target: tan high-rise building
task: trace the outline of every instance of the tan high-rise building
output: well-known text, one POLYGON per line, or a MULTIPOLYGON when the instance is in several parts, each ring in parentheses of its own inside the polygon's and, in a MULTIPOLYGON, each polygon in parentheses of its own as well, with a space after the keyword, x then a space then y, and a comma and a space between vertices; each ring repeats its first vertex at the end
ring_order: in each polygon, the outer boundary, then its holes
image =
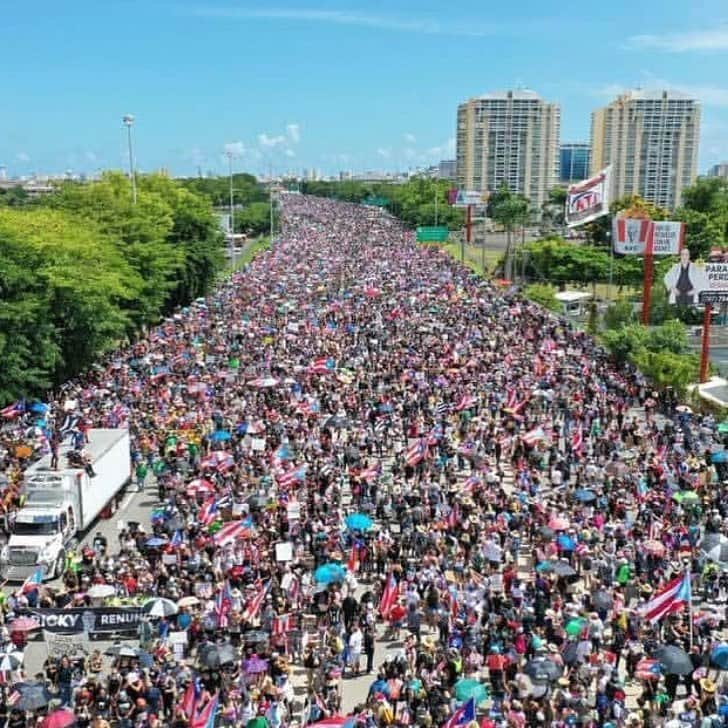
POLYGON ((681 205, 683 188, 693 183, 697 176, 700 123, 700 106, 698 101, 684 94, 672 91, 651 91, 635 90, 620 96, 604 108, 595 110, 592 115, 591 144, 591 171, 593 175, 608 165, 612 165, 612 199, 634 194, 662 207, 673 209, 681 205))
POLYGON ((489 94, 468 100, 458 107, 456 144, 457 185, 462 189, 493 192, 505 181, 511 191, 526 196, 534 207, 540 207, 547 198, 549 190, 559 183, 560 109, 558 105, 545 102, 534 91, 516 90, 489 94))

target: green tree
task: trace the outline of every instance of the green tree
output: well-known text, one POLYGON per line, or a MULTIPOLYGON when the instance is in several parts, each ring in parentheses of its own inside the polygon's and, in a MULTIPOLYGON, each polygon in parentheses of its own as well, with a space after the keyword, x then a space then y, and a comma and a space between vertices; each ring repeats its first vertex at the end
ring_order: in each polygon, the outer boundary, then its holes
POLYGON ((236 232, 244 233, 251 236, 257 236, 265 234, 270 230, 270 207, 268 202, 253 202, 240 211, 236 212, 235 224, 236 232))
POLYGON ((540 222, 542 233, 545 235, 562 230, 565 224, 565 208, 567 193, 567 188, 558 186, 549 190, 547 198, 542 205, 540 222))
POLYGON ((675 218, 684 222, 686 227, 686 243, 694 260, 706 256, 713 246, 722 247, 728 245, 728 180, 720 178, 699 178, 693 185, 683 190, 683 206, 676 211, 675 218))
POLYGON ((527 286, 524 290, 524 295, 529 299, 554 312, 558 312, 562 309, 556 298, 556 290, 553 286, 546 284, 535 283, 527 286))

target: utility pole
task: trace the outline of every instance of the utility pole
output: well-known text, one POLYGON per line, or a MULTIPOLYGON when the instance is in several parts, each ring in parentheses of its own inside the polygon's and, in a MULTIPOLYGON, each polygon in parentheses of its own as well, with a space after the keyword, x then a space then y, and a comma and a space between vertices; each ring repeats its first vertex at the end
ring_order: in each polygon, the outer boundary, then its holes
POLYGON ((230 150, 226 152, 229 164, 229 193, 230 237, 230 263, 232 268, 234 268, 235 260, 235 237, 234 214, 234 198, 233 175, 233 154, 230 150))
POLYGON ((137 198, 137 194, 135 174, 132 137, 132 127, 134 123, 134 116, 130 114, 126 114, 123 118, 123 123, 127 128, 128 144, 129 166, 129 171, 132 190, 132 200, 133 204, 136 204, 137 198))

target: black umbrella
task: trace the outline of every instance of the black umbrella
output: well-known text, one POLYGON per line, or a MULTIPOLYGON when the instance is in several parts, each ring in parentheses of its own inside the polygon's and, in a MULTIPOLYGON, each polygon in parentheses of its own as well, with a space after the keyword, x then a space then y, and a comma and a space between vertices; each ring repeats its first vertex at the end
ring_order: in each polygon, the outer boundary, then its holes
POLYGON ((235 648, 229 643, 225 643, 221 645, 212 644, 203 646, 198 655, 198 661, 201 666, 211 669, 216 669, 224 665, 236 662, 236 655, 235 648))
POLYGON ((523 672, 535 682, 540 683, 548 683, 555 682, 563 673, 563 667, 554 662, 546 657, 535 657, 527 663, 523 672))
POLYGON ((566 561, 559 560, 551 563, 551 568, 553 572, 559 576, 563 577, 567 577, 575 575, 576 573, 575 569, 566 561))
POLYGON ((19 683, 13 686, 13 690, 17 691, 21 697, 14 703, 13 708, 22 711, 33 711, 47 706, 54 697, 45 684, 38 682, 29 682, 25 683, 19 683))
POLYGON ((613 605, 613 600, 610 594, 601 588, 591 595, 591 601, 595 609, 600 610, 609 610, 613 605))
POLYGON ((663 667, 665 674, 678 675, 686 675, 692 673, 695 668, 687 652, 676 645, 660 645, 653 651, 653 657, 660 662, 663 667))
POLYGON ((325 420, 324 425, 325 428, 334 429, 348 429, 351 425, 349 419, 344 416, 338 415, 332 415, 325 420))

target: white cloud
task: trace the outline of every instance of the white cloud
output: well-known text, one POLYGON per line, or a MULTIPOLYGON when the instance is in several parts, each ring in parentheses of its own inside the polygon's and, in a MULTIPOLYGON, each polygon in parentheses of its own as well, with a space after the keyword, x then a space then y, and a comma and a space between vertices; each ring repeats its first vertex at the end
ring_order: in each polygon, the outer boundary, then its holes
POLYGON ((225 155, 230 155, 234 157, 240 157, 244 155, 246 150, 244 143, 240 141, 236 141, 224 144, 224 151, 225 155))
POLYGON ((643 34, 632 36, 629 40, 631 46, 641 48, 654 49, 677 53, 695 51, 728 51, 728 25, 723 24, 715 28, 696 31, 666 34, 643 34))
POLYGON ((429 18, 399 15, 389 15, 350 11, 311 8, 307 9, 287 8, 242 8, 200 7, 192 11, 197 16, 226 19, 313 22, 362 27, 388 31, 403 32, 430 35, 445 35, 471 37, 488 37, 514 30, 514 26, 490 25, 478 25, 470 23, 443 22, 429 18))
POLYGON ((381 147, 377 149, 377 154, 383 158, 387 159, 391 157, 391 149, 381 147))
POLYGON ((454 137, 450 137, 442 144, 428 148, 425 152, 425 156, 436 161, 453 158, 455 154, 455 149, 456 143, 454 137))
POLYGON ((409 144, 413 144, 416 143, 416 138, 414 134, 410 133, 405 133, 403 136, 404 140, 409 144))
POLYGON ((270 148, 274 148, 283 144, 287 141, 287 137, 283 135, 271 136, 265 133, 263 133, 258 135, 258 142, 261 147, 270 148))
POLYGON ((300 132, 300 125, 296 123, 289 123, 286 128, 286 132, 289 139, 292 143, 297 144, 300 142, 301 135, 300 132))
POLYGON ((30 156, 25 152, 18 152, 16 155, 16 161, 23 163, 26 163, 30 161, 30 156))
POLYGON ((297 156, 294 150, 288 147, 285 151, 285 156, 286 156, 290 158, 297 156))

